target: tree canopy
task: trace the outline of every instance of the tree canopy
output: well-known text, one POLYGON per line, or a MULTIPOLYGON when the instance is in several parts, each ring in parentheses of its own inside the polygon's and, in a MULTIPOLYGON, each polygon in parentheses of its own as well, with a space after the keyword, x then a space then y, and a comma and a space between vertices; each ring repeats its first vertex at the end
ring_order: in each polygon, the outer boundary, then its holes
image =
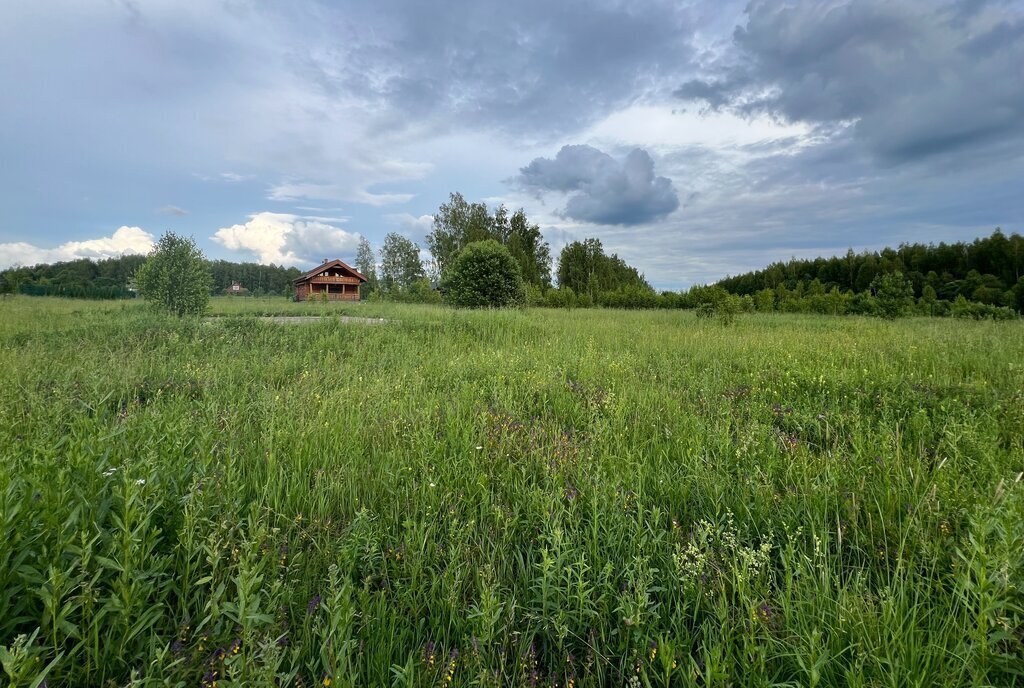
POLYGON ((446 271, 444 280, 445 298, 451 304, 462 307, 506 307, 521 304, 524 297, 524 287, 520 267, 507 247, 492 239, 470 243, 457 253, 446 271))
POLYGON ((496 208, 492 214, 485 203, 470 203, 459 193, 452 193, 448 203, 442 204, 434 217, 433 231, 427 237, 428 247, 442 275, 451 264, 458 253, 469 244, 490 239, 504 245, 519 266, 522 277, 526 282, 542 289, 549 287, 551 282, 551 260, 550 247, 544 239, 538 225, 529 221, 523 209, 517 210, 510 215, 503 205, 496 208))
MULTIPOLYGON (((0 291, 33 295, 47 295, 90 298, 131 298, 136 294, 131 289, 133 276, 147 256, 133 254, 99 260, 83 259, 64 262, 13 267, 0 272, 0 291)), ((248 294, 290 294, 292 280, 301 273, 297 268, 244 262, 214 260, 207 262, 213 278, 212 293, 223 293, 234 283, 240 283, 248 294)))
POLYGON ((588 238, 581 242, 577 241, 569 244, 563 249, 559 257, 557 273, 560 288, 570 288, 577 294, 587 294, 595 300, 599 294, 629 288, 639 288, 646 291, 653 291, 642 275, 615 254, 605 255, 600 239, 588 238))
POLYGON ((135 274, 136 286, 140 294, 155 306, 178 316, 197 315, 205 311, 208 305, 213 279, 208 265, 193 238, 179 236, 172 232, 167 232, 159 240, 153 250, 135 274))
POLYGON ((899 272, 910 282, 914 298, 924 298, 926 285, 932 288, 938 299, 952 302, 960 295, 969 301, 995 306, 1008 306, 1024 313, 1024 237, 1015 233, 1007 236, 998 227, 989 237, 979 238, 970 243, 906 244, 876 252, 855 253, 852 249, 842 256, 828 258, 798 259, 771 264, 766 268, 723 279, 717 283, 736 295, 752 295, 764 289, 784 288, 793 292, 802 284, 804 290, 816 279, 826 292, 835 286, 841 291, 864 292, 871 290, 873 281, 881 275, 899 272))
POLYGON ((416 282, 425 278, 424 266, 420 257, 420 247, 409 239, 396 233, 388 233, 385 238, 381 251, 381 267, 380 284, 383 291, 387 292, 409 288, 416 282))
POLYGON ((360 237, 355 262, 356 268, 367 278, 367 282, 361 285, 361 293, 364 297, 368 294, 377 291, 378 287, 378 280, 375 254, 370 242, 364 237, 360 237))

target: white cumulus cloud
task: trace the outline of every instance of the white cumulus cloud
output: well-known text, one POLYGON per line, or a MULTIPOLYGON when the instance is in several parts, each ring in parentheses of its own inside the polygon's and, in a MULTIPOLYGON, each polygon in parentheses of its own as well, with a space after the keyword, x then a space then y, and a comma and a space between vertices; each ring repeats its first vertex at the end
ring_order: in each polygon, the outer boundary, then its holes
POLYGON ((68 261, 82 258, 97 259, 109 258, 129 254, 147 254, 154 246, 154 236, 138 227, 121 226, 110 236, 80 241, 70 241, 53 248, 40 247, 26 242, 0 243, 0 269, 16 265, 30 265, 68 261))
POLYGON ((396 213, 384 215, 386 219, 398 225, 401 229, 403 234, 410 238, 422 246, 426 246, 426 237, 433 231, 434 216, 427 214, 418 216, 407 213, 396 213))
POLYGON ((294 265, 317 263, 322 259, 353 255, 357 246, 359 236, 316 218, 283 213, 262 212, 251 215, 247 222, 219 229, 213 236, 213 240, 230 250, 249 254, 263 264, 294 265))

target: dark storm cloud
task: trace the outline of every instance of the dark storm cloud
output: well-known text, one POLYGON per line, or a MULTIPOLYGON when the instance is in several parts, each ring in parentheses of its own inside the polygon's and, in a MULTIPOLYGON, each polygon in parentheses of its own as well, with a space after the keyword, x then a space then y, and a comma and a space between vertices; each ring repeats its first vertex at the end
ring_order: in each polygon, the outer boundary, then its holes
POLYGON ((981 146, 1020 149, 1024 141, 1024 14, 1019 5, 993 2, 944 3, 919 0, 897 3, 880 0, 833 1, 803 0, 787 4, 755 0, 747 6, 747 23, 733 33, 732 50, 712 65, 712 76, 686 81, 675 94, 683 99, 704 101, 711 109, 728 109, 748 114, 765 114, 824 127, 837 127, 853 122, 852 137, 882 163, 895 164, 981 146))
POLYGON ((621 163, 598 149, 585 145, 562 146, 555 158, 538 158, 522 169, 515 180, 523 189, 540 193, 551 191, 569 193, 563 215, 577 220, 605 225, 637 225, 661 219, 678 208, 679 200, 675 189, 668 178, 654 175, 654 163, 649 154, 641 149, 633 149, 621 163))
POLYGON ((393 117, 381 126, 400 126, 437 117, 456 118, 461 127, 468 124, 543 137, 568 131, 676 81, 690 68, 692 51, 689 40, 696 19, 686 5, 668 0, 573 2, 478 0, 452 3, 442 12, 436 4, 413 0, 382 0, 370 10, 355 9, 344 18, 328 23, 326 30, 338 37, 339 50, 312 56, 301 67, 332 93, 356 94, 387 109, 393 117), (359 26, 373 30, 352 30, 359 26))

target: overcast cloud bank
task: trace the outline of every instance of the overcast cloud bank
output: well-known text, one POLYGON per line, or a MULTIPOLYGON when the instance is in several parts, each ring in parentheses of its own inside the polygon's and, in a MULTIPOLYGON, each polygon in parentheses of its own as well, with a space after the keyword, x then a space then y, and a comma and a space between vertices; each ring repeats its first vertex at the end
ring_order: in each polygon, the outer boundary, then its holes
POLYGON ((1024 224, 1024 8, 1016 0, 791 0, 540 2, 382 0, 378 2, 186 3, 162 0, 90 3, 58 1, 0 5, 0 90, 18 95, 0 108, 0 131, 19 132, 5 141, 0 183, 5 192, 5 222, 0 227, 0 263, 72 258, 101 246, 103 256, 130 244, 95 228, 168 229, 195 236, 210 255, 308 266, 324 257, 346 256, 360 234, 379 246, 388 230, 421 238, 439 204, 454 190, 473 200, 524 208, 556 248, 571 240, 596 236, 662 287, 682 287, 793 256, 925 241, 970 239, 999 225, 1012 232, 1024 224))

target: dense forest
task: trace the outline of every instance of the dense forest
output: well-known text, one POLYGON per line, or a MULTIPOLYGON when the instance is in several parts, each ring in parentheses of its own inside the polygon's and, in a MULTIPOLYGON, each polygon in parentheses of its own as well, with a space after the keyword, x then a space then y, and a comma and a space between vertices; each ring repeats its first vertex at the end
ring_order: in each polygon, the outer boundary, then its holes
POLYGON ((732 294, 755 297, 770 289, 783 298, 827 293, 835 288, 840 292, 869 293, 873 282, 879 276, 899 272, 909 281, 916 299, 953 302, 960 297, 968 301, 993 306, 1006 306, 1024 313, 1024 238, 1016 233, 1006 236, 998 227, 989 237, 977 239, 970 243, 906 244, 876 252, 854 253, 851 248, 844 256, 775 263, 761 270, 723 279, 717 284, 732 294))
MULTIPOLYGON (((130 285, 132 276, 146 258, 141 255, 127 255, 96 261, 85 259, 26 267, 16 267, 0 272, 0 293, 18 293, 32 295, 52 295, 91 298, 131 298, 135 295, 130 285)), ((221 260, 208 261, 213 280, 215 294, 224 294, 233 283, 239 283, 247 294, 259 295, 264 294, 290 295, 292 280, 302 273, 297 268, 251 263, 238 263, 221 260)))

